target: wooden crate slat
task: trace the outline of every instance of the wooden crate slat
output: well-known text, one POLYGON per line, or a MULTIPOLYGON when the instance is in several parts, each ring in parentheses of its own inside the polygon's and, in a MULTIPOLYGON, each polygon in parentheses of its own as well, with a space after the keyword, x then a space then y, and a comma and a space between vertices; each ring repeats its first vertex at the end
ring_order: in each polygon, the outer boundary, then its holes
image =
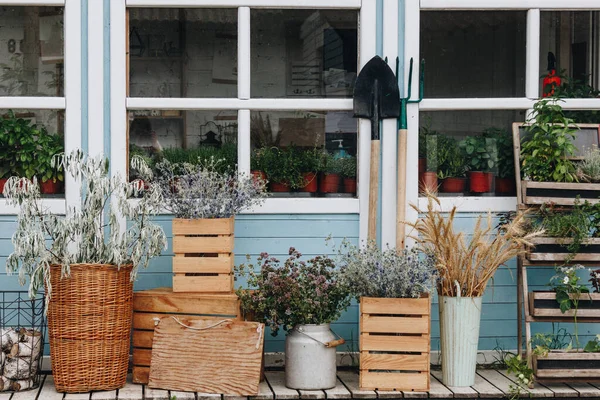
POLYGON ((152 353, 151 349, 149 349, 137 348, 133 353, 133 361, 132 359, 133 365, 140 366, 150 366, 152 353))
MULTIPOLYGON (((562 205, 566 206, 574 204, 574 198, 552 197, 528 196, 524 196, 524 203, 534 205, 541 205, 546 203, 551 202, 557 205, 562 205)), ((591 204, 597 204, 600 200, 591 198, 585 198, 591 204)))
POLYGON ((149 379, 150 367, 142 366, 135 366, 135 364, 132 368, 132 377, 133 383, 140 384, 147 384, 149 379))
POLYGON ((412 317, 386 317, 374 316, 366 314, 361 314, 361 332, 366 333, 405 333, 412 334, 429 333, 429 316, 412 317))
POLYGON ((538 360, 600 360, 600 353, 576 352, 556 352, 550 351, 546 356, 542 357, 537 357, 538 360))
POLYGON ((195 237, 177 236, 173 238, 173 251, 175 254, 196 253, 229 253, 233 252, 234 240, 233 236, 201 237, 195 237))
POLYGON ((600 253, 579 253, 573 256, 569 252, 561 253, 545 253, 527 252, 527 258, 531 261, 563 261, 570 260, 571 262, 582 261, 600 261, 600 253))
POLYGON ((362 350, 367 351, 387 351, 410 352, 429 352, 429 338, 425 337, 409 336, 387 336, 361 335, 362 345, 362 350))
POLYGON ((233 269, 234 263, 234 257, 230 254, 229 254, 218 257, 185 257, 177 256, 173 258, 173 273, 211 273, 230 274, 233 269))
MULTIPOLYGON (((156 313, 134 312, 133 319, 133 329, 144 330, 153 330, 155 326, 155 322, 154 318, 163 318, 167 314, 161 313, 156 313)), ((201 315, 204 318, 211 319, 223 319, 223 316, 211 315, 201 315)), ((177 314, 178 317, 188 318, 196 316, 200 316, 197 314, 177 314)))
POLYGON ((371 354, 365 351, 366 352, 361 352, 360 358, 361 356, 360 364, 361 372, 371 370, 387 370, 410 371, 427 371, 430 363, 429 353, 424 353, 420 355, 408 354, 371 354))
MULTIPOLYGON (((537 237, 530 239, 530 242, 534 244, 565 244, 567 245, 573 243, 573 238, 544 237, 537 237)), ((596 244, 600 244, 600 238, 590 238, 582 240, 582 244, 585 245, 596 244)))
POLYGON ((361 371, 360 382, 361 380, 361 389, 373 390, 377 389, 382 390, 412 390, 425 391, 429 390, 429 374, 424 372, 420 373, 395 373, 375 372, 361 371))
MULTIPOLYGON (((556 292, 535 291, 529 293, 529 306, 531 315, 535 318, 567 318, 571 319, 575 317, 575 310, 572 309, 562 313, 557 302, 556 301, 556 292), (556 306, 549 308, 544 308, 536 305, 536 300, 556 302, 556 306)), ((580 306, 577 312, 577 318, 600 318, 600 293, 584 293, 579 296, 579 301, 591 302, 592 305, 598 308, 589 308, 580 306)), ((569 294, 572 299, 576 298, 577 294, 569 294)))
POLYGON ((429 315, 430 311, 429 305, 421 299, 404 299, 382 298, 377 298, 361 297, 361 312, 365 314, 391 314, 414 315, 429 315))
POLYGON ((566 182, 539 182, 535 181, 523 180, 522 183, 523 187, 527 188, 538 189, 565 190, 595 191, 600 191, 600 183, 566 182))
POLYGON ((222 274, 221 275, 211 276, 193 276, 177 275, 173 276, 173 288, 174 292, 221 292, 228 293, 233 291, 233 276, 222 274))
POLYGON ((566 378, 564 379, 573 378, 591 378, 600 379, 600 369, 537 369, 536 377, 541 378, 566 378))
POLYGON ((134 292, 134 311, 155 312, 163 313, 202 314, 230 315, 235 316, 239 315, 239 298, 234 294, 214 294, 196 293, 174 294, 171 288, 161 288, 140 292, 134 292))
POLYGON ((230 235, 234 233, 234 218, 204 219, 198 219, 194 220, 176 218, 172 220, 173 236, 188 235, 203 235, 207 234, 230 235))
POLYGON ((133 339, 132 343, 134 348, 141 348, 150 349, 152 348, 152 344, 154 333, 154 331, 133 330, 133 339))

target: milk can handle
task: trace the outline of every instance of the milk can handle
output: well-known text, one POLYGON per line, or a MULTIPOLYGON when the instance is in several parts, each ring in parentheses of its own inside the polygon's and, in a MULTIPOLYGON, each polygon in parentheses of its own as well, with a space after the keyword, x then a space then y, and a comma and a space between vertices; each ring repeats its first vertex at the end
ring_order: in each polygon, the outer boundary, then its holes
POLYGON ((314 341, 324 345, 327 349, 328 348, 336 347, 345 343, 345 340, 342 338, 332 330, 330 328, 330 330, 338 339, 327 342, 323 342, 309 335, 301 330, 301 328, 294 328, 295 331, 306 336, 314 341))

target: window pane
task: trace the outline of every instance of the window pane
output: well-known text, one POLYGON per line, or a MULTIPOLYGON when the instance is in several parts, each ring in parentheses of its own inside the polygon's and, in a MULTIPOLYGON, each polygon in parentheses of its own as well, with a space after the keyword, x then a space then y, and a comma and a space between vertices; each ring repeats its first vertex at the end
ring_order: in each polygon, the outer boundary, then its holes
POLYGON ((0 6, 0 96, 63 96, 64 32, 63 26, 64 20, 63 7, 26 7, 0 6))
POLYGON ((423 11, 421 15, 421 57, 426 60, 425 79, 425 97, 431 98, 500 97, 521 97, 525 95, 525 57, 526 11, 495 11, 491 12, 477 11, 423 11))
POLYGON ((31 179, 35 176, 40 184, 43 195, 62 197, 64 191, 64 180, 63 171, 59 171, 51 167, 51 160, 54 155, 64 151, 64 110, 0 110, 0 195, 2 190, 5 180, 12 176, 26 177, 31 179))
POLYGON ((251 15, 251 97, 352 97, 353 88, 357 70, 357 40, 358 12, 342 10, 252 10, 251 15))
POLYGON ((207 9, 131 8, 129 12, 130 23, 129 42, 130 69, 129 96, 136 97, 237 97, 237 9, 207 9))
MULTIPOLYGON (((599 86, 600 76, 600 37, 598 33, 598 27, 600 23, 600 11, 581 11, 577 12, 561 11, 541 12, 540 76, 543 76, 541 87, 541 95, 546 96, 553 94, 559 97, 572 98, 595 98, 600 96, 599 86)), ((597 122, 595 121, 587 120, 579 122, 597 122)))
POLYGON ((425 187, 438 190, 441 196, 515 196, 514 164, 512 133, 512 122, 524 122, 525 111, 440 111, 442 112, 420 112, 419 157, 419 183, 422 192, 425 187))
POLYGON ((298 196, 351 197, 356 195, 357 151, 357 121, 350 112, 316 111, 272 111, 267 112, 251 112, 251 138, 252 142, 251 169, 253 173, 262 174, 269 180, 270 190, 276 196, 298 196))

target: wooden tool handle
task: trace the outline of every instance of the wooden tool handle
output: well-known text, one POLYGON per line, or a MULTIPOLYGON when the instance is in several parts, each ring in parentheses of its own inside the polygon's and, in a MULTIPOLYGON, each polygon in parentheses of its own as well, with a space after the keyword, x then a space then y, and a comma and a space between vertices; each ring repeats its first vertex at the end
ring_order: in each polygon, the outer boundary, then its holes
POLYGON ((406 229, 404 222, 406 218, 406 176, 407 142, 407 137, 408 131, 405 129, 400 129, 398 137, 398 147, 397 152, 398 156, 397 177, 397 218, 396 222, 397 226, 396 233, 396 246, 397 252, 405 247, 405 235, 406 229))
POLYGON ((345 343, 345 340, 342 338, 335 340, 325 343, 325 346, 328 348, 336 347, 345 343))
POLYGON ((368 237, 368 241, 375 241, 377 237, 377 218, 378 198, 379 176, 380 140, 372 140, 371 143, 370 174, 369 189, 369 202, 368 237))

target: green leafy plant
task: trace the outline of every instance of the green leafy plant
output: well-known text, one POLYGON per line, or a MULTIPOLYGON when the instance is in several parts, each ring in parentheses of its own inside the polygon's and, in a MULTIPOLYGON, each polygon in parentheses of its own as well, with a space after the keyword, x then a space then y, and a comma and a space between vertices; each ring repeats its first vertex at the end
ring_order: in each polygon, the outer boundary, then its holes
POLYGON ((527 121, 531 124, 525 127, 526 135, 522 138, 521 153, 522 172, 525 177, 535 181, 576 182, 575 164, 568 158, 573 156, 576 149, 573 143, 577 129, 572 126, 573 121, 565 116, 561 107, 555 99, 544 99, 535 103, 533 116, 527 121))
POLYGON ((441 179, 452 177, 459 178, 464 177, 467 170, 467 160, 464 154, 459 147, 457 141, 453 138, 445 137, 439 148, 439 158, 440 164, 438 172, 438 177, 441 179))
MULTIPOLYGON (((561 81, 561 85, 547 88, 550 90, 554 89, 553 97, 560 98, 596 98, 600 97, 600 90, 598 90, 589 84, 590 76, 587 76, 585 80, 573 78, 567 75, 566 71, 562 69, 559 74, 561 81)), ((600 113, 596 110, 574 111, 565 111, 565 116, 579 123, 596 123, 600 122, 600 113)))
POLYGON ((483 130, 483 136, 495 140, 497 158, 496 162, 497 168, 497 176, 500 178, 513 178, 515 173, 513 143, 512 137, 507 130, 501 128, 491 127, 483 130))
POLYGON ((473 171, 490 171, 497 165, 497 148, 495 139, 481 136, 469 136, 458 143, 468 161, 469 169, 473 171))
POLYGON ((595 145, 591 146, 593 147, 586 151, 584 155, 584 159, 580 162, 578 167, 577 174, 578 178, 584 181, 591 182, 600 182, 600 149, 595 145))
POLYGON ((425 136, 425 141, 426 165, 426 170, 429 172, 437 172, 439 166, 438 153, 438 138, 442 135, 436 134, 429 134, 425 136))
POLYGON ((512 400, 520 398, 524 394, 530 394, 529 389, 532 389, 534 385, 534 376, 533 369, 529 367, 526 359, 524 359, 519 355, 510 354, 504 359, 507 367, 507 372, 514 375, 516 379, 516 384, 510 384, 509 389, 510 399, 512 400))
POLYGON ((584 352, 594 353, 599 352, 600 352, 600 335, 596 335, 596 337, 588 342, 585 346, 584 348, 584 352))
POLYGON ((357 174, 357 161, 356 157, 352 156, 348 156, 348 157, 343 158, 341 162, 342 164, 341 173, 342 177, 347 178, 353 179, 356 178, 357 174))
POLYGON ((344 158, 338 158, 328 152, 324 158, 324 162, 322 168, 322 172, 329 174, 342 174, 343 170, 344 158))
POLYGON ((540 357, 546 357, 551 350, 570 350, 572 347, 572 340, 573 336, 564 328, 558 328, 557 330, 556 324, 552 323, 552 334, 537 333, 531 338, 530 342, 533 354, 540 357))
POLYGON ((316 148, 304 149, 296 149, 298 160, 299 158, 299 170, 304 173, 308 172, 312 172, 316 173, 320 170, 323 159, 323 154, 322 150, 315 147, 316 148))
POLYGON ((168 161, 172 164, 182 164, 186 163, 196 165, 207 166, 215 161, 219 161, 217 168, 218 172, 225 173, 230 173, 235 170, 237 162, 237 146, 232 143, 227 143, 220 146, 222 147, 202 146, 190 149, 174 148, 165 148, 162 153, 162 158, 168 161))
POLYGON ((296 149, 292 147, 283 148, 273 147, 261 148, 264 172, 270 182, 286 182, 292 188, 298 188, 303 186, 304 182, 301 169, 301 162, 296 149))
POLYGON ((431 129, 431 119, 428 119, 419 130, 419 134, 418 139, 419 150, 418 157, 421 158, 427 158, 427 140, 428 136, 435 136, 440 134, 436 131, 431 129))

